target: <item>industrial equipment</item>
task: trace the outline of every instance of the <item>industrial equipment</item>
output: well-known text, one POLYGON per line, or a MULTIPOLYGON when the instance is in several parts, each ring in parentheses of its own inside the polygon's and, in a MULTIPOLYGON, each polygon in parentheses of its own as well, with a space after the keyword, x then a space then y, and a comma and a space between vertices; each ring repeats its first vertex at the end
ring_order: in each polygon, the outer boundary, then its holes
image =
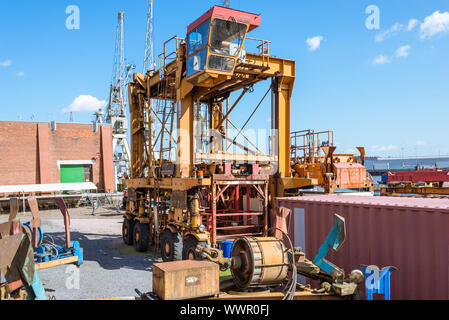
POLYGON ((381 294, 384 296, 384 300, 391 300, 391 284, 390 286, 391 278, 391 274, 398 269, 392 266, 383 267, 380 271, 377 266, 373 266, 361 265, 362 271, 366 280, 365 285, 367 300, 373 300, 374 294, 381 294))
POLYGON ((209 297, 213 299, 228 299, 230 294, 234 298, 251 296, 256 299, 297 299, 306 298, 319 299, 325 297, 358 298, 358 285, 362 283, 364 278, 361 270, 354 270, 347 278, 343 270, 324 259, 330 249, 338 250, 345 240, 345 222, 342 217, 335 215, 334 226, 313 261, 308 260, 300 248, 293 248, 288 235, 284 234, 289 243, 289 249, 285 246, 283 241, 274 237, 241 237, 236 239, 233 245, 230 258, 224 257, 220 249, 199 246, 196 250, 202 257, 216 264, 216 269, 208 262, 191 261, 187 262, 172 262, 157 264, 157 271, 153 276, 153 292, 141 295, 144 299, 150 297, 164 299, 189 299, 209 297), (220 292, 218 293, 216 285, 219 278, 218 264, 221 270, 231 269, 232 280, 224 280, 220 282, 220 292), (309 285, 297 283, 297 274, 302 275, 310 279, 319 281, 319 289, 313 289, 309 285))
MULTIPOLYGON (((345 219, 335 214, 334 219, 334 226, 312 262, 306 258, 301 248, 294 248, 290 241, 290 249, 286 248, 282 240, 272 237, 253 238, 245 237, 236 240, 232 248, 231 258, 224 258, 219 249, 200 247, 196 249, 207 259, 220 264, 223 268, 231 268, 234 285, 240 290, 265 286, 279 285, 287 280, 289 271, 300 274, 308 278, 321 281, 321 288, 325 288, 324 292, 332 292, 341 296, 353 295, 363 277, 361 271, 354 271, 346 282, 344 271, 325 259, 329 249, 338 250, 345 240, 345 219)), ((296 285, 296 275, 293 281, 296 285)))
MULTIPOLYGON (((295 78, 295 61, 270 56, 270 41, 249 38, 246 34, 260 25, 261 19, 259 15, 219 6, 215 6, 188 27, 186 39, 175 37, 164 43, 164 51, 159 57, 159 69, 144 74, 135 73, 129 86, 131 149, 131 165, 130 178, 124 182, 128 189, 123 227, 123 239, 126 244, 133 245, 139 251, 146 251, 150 242, 160 249, 164 261, 199 258, 194 252, 198 245, 217 248, 219 241, 243 236, 256 237, 266 236, 268 229, 268 208, 274 197, 283 196, 288 191, 316 184, 316 179, 292 176, 290 164, 290 101, 295 78), (238 130, 231 118, 243 97, 254 90, 255 84, 269 81, 269 88, 249 117, 251 117, 270 92, 272 101, 272 129, 265 142, 269 147, 268 152, 261 152, 258 146, 247 137, 241 127, 237 135, 231 136, 231 126, 238 130), (250 41, 256 43, 257 53, 246 52, 245 44, 250 41)), ((239 110, 239 117, 248 110, 239 110)))
POLYGON ((26 233, 22 232, 20 220, 16 218, 18 210, 18 203, 16 197, 10 201, 10 214, 8 222, 0 224, 0 300, 47 300, 43 286, 40 280, 35 267, 34 260, 32 242, 31 238, 26 233))
POLYGON ((22 228, 32 241, 32 247, 34 250, 34 262, 37 270, 45 269, 66 264, 75 264, 79 266, 83 263, 83 251, 78 241, 71 241, 70 236, 70 218, 68 210, 63 199, 59 198, 54 199, 63 216, 65 228, 65 246, 62 246, 55 244, 53 239, 49 240, 45 235, 41 227, 41 222, 36 198, 28 198, 27 200, 32 213, 33 218, 30 222, 22 224, 22 228))
POLYGON ((231 257, 232 261, 232 273, 234 281, 239 288, 245 289, 251 286, 272 285, 282 283, 287 277, 289 263, 287 253, 281 241, 275 238, 263 237, 265 238, 254 238, 244 237, 236 241, 232 250, 231 257))
POLYGON ((294 175, 298 177, 306 177, 313 178, 318 180, 318 185, 324 187, 325 193, 332 193, 339 189, 349 189, 373 192, 373 179, 364 166, 365 158, 365 149, 362 147, 357 147, 360 153, 360 158, 352 154, 335 154, 336 147, 334 144, 334 131, 328 131, 316 132, 312 130, 305 130, 291 133, 291 162, 294 175))
POLYGON ((389 172, 382 175, 380 183, 381 185, 381 195, 387 196, 392 195, 410 194, 430 196, 434 195, 449 196, 449 171, 436 168, 428 169, 418 169, 413 171, 389 172))

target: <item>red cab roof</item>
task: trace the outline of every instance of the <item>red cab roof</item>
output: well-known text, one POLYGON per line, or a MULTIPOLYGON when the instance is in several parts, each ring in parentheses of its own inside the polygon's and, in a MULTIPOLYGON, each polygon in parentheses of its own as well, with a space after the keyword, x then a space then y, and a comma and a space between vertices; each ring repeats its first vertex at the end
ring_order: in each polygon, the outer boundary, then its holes
POLYGON ((259 15, 237 10, 219 6, 214 6, 193 23, 188 26, 187 35, 203 23, 212 17, 220 18, 226 20, 233 18, 236 22, 246 23, 250 25, 249 30, 250 31, 260 26, 261 20, 261 16, 259 15))

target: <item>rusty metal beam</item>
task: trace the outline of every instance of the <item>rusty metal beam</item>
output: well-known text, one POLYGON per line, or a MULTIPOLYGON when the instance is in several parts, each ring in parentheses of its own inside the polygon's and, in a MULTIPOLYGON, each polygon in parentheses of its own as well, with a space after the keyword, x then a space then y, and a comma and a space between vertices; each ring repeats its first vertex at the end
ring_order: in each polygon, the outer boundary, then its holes
POLYGON ((16 219, 18 211, 18 206, 19 206, 17 198, 11 198, 10 201, 10 213, 8 221, 10 222, 16 219))
POLYGON ((62 198, 56 198, 55 200, 57 205, 59 208, 63 216, 64 220, 65 231, 66 239, 66 248, 71 248, 72 244, 70 236, 70 216, 68 210, 64 201, 62 198))
POLYGON ((36 198, 32 197, 27 199, 30 209, 32 213, 32 217, 31 226, 33 231, 32 240, 33 248, 36 248, 38 244, 38 240, 37 235, 38 229, 41 225, 41 221, 39 212, 38 205, 36 198))

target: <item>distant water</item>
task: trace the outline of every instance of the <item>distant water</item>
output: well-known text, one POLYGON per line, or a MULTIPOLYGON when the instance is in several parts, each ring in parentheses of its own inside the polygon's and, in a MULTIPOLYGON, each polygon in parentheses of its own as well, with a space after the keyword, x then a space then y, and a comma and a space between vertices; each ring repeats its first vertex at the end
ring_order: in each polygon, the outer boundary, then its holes
MULTIPOLYGON (((416 158, 396 159, 398 158, 390 159, 386 159, 378 160, 368 159, 365 161, 365 165, 368 170, 383 170, 387 171, 393 169, 405 169, 414 170, 417 166, 422 167, 428 168, 437 166, 439 168, 449 168, 449 157, 439 157, 437 158, 416 158)), ((372 176, 376 185, 379 182, 381 178, 380 176, 372 176)))
POLYGON ((368 159, 365 161, 365 165, 368 170, 377 170, 400 169, 415 169, 416 166, 432 167, 436 166, 440 168, 449 168, 449 157, 445 158, 427 158, 399 159, 390 159, 374 160, 368 159))

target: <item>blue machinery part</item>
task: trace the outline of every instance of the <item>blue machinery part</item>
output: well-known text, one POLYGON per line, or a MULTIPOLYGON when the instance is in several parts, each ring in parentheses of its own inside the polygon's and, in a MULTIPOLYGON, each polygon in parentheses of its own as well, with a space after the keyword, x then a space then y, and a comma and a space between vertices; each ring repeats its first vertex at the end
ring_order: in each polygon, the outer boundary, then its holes
POLYGON ((223 256, 226 258, 230 258, 231 256, 231 250, 234 243, 234 241, 227 240, 229 241, 222 241, 221 244, 221 248, 223 252, 223 256))
POLYGON ((29 297, 34 297, 33 301, 34 300, 47 300, 45 290, 37 272, 35 270, 33 278, 29 287, 25 287, 28 294, 28 296, 27 301, 33 299, 29 297))
MULTIPOLYGON (((33 228, 31 226, 31 222, 27 222, 21 224, 24 229, 31 239, 32 239, 33 232, 33 228)), ((39 246, 42 244, 43 240, 43 232, 41 227, 38 227, 37 230, 37 245, 39 246)))
MULTIPOLYGON (((332 276, 335 279, 340 279, 344 278, 344 271, 325 259, 326 256, 330 249, 338 250, 344 242, 346 236, 345 219, 335 213, 334 218, 334 226, 323 244, 318 251, 313 263, 321 269, 332 276)), ((391 300, 390 285, 391 273, 398 268, 390 266, 386 267, 381 270, 376 266, 371 266, 361 265, 362 272, 365 279, 366 297, 367 300, 373 300, 373 294, 383 294, 385 300, 391 300)))
POLYGON ((76 257, 77 259, 71 259, 69 260, 79 266, 83 263, 83 251, 78 241, 72 241, 72 248, 64 248, 61 246, 48 243, 45 243, 35 249, 35 262, 39 264, 53 261, 60 260, 73 257, 74 258, 76 257))
POLYGON ((334 278, 339 278, 344 277, 344 271, 325 259, 325 255, 326 256, 330 249, 338 250, 343 243, 346 237, 345 220, 344 218, 336 214, 334 216, 334 226, 333 228, 319 250, 313 261, 314 264, 319 267, 324 271, 329 274, 334 278))
MULTIPOLYGON (((43 240, 44 236, 41 226, 37 230, 37 241, 38 247, 35 248, 34 255, 34 261, 37 265, 38 269, 43 269, 62 264, 70 263, 74 263, 79 266, 83 263, 83 250, 80 246, 80 243, 77 241, 71 241, 71 247, 67 248, 48 242, 43 240), (59 260, 60 263, 54 263, 59 260)), ((29 222, 21 224, 22 226, 31 239, 33 232, 29 222)))
POLYGON ((384 300, 391 300, 390 283, 392 271, 394 271, 398 268, 390 266, 386 267, 381 270, 376 266, 372 266, 360 265, 365 278, 366 298, 368 300, 373 300, 373 294, 384 294, 384 300))
POLYGON ((34 252, 34 260, 38 270, 49 268, 60 265, 73 263, 79 266, 83 263, 83 251, 78 241, 70 241, 70 218, 68 210, 62 198, 56 198, 55 200, 64 218, 65 232, 65 246, 63 247, 49 241, 44 240, 43 232, 40 226, 40 217, 37 202, 35 198, 29 198, 28 200, 33 215, 33 219, 31 222, 23 224, 23 227, 28 234, 33 238, 35 251, 34 252))

